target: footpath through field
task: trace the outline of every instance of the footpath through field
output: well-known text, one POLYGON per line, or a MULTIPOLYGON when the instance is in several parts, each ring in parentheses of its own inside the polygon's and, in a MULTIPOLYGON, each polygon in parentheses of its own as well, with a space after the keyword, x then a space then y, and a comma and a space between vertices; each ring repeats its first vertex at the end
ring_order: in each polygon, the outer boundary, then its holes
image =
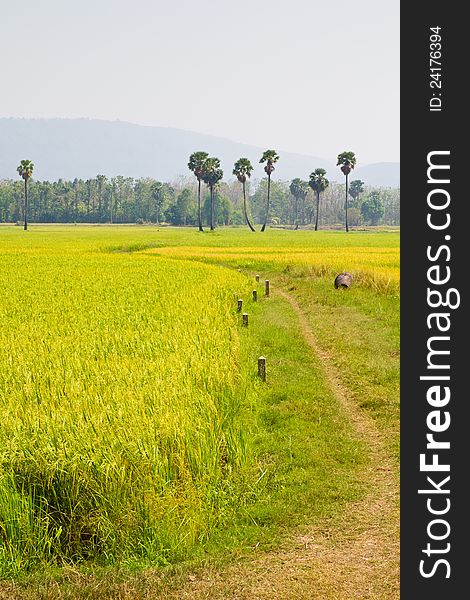
POLYGON ((303 529, 287 540, 281 548, 254 558, 246 559, 221 571, 211 568, 192 576, 177 590, 165 592, 165 598, 192 599, 251 599, 268 600, 283 599, 354 600, 358 599, 389 600, 399 598, 399 485, 384 441, 373 420, 361 410, 348 392, 329 354, 320 347, 305 315, 296 299, 286 291, 276 290, 296 313, 304 338, 312 350, 321 360, 325 375, 343 410, 350 420, 357 435, 369 449, 369 460, 361 474, 367 492, 362 500, 351 504, 340 516, 312 527, 303 529))

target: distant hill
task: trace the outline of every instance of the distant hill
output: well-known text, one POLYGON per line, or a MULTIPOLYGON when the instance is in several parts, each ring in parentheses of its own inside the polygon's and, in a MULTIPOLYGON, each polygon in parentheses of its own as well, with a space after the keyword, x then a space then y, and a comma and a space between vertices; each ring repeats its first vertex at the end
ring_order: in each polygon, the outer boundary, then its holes
MULTIPOLYGON (((42 180, 72 179, 76 177, 84 179, 103 174, 109 177, 120 175, 138 178, 147 177, 168 181, 189 173, 187 167, 188 157, 193 151, 204 150, 220 158, 226 179, 231 177, 234 161, 243 156, 249 157, 255 167, 254 177, 260 177, 264 174, 258 160, 265 149, 239 143, 226 139, 178 129, 137 125, 126 122, 85 119, 34 119, 0 118, 0 178, 16 178, 16 168, 22 158, 29 158, 35 163, 34 179, 42 180)), ((331 181, 340 180, 341 176, 334 162, 316 157, 285 152, 276 147, 281 158, 276 168, 276 179, 287 180, 297 177, 307 179, 310 172, 319 166, 325 168, 331 181)), ((356 168, 353 178, 361 178, 366 184, 388 187, 399 187, 399 163, 377 163, 356 168)))
POLYGON ((400 187, 400 167, 399 163, 389 162, 384 162, 380 163, 375 163, 356 168, 353 175, 353 179, 362 179, 367 185, 385 187, 391 187, 395 188, 400 187))

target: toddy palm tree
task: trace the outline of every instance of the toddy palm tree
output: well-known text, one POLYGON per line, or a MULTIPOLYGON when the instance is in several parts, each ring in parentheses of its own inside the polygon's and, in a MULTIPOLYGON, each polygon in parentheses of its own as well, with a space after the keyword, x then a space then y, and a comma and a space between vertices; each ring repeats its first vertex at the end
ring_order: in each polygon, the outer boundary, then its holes
POLYGON ((215 229, 214 220, 214 189, 223 176, 223 172, 220 166, 220 159, 213 157, 211 158, 207 158, 205 165, 205 169, 201 179, 208 185, 210 192, 210 202, 211 208, 210 225, 210 229, 213 230, 215 229))
POLYGON ((255 229, 249 219, 247 210, 246 191, 246 182, 247 178, 250 178, 253 167, 249 159, 245 158, 240 158, 234 165, 233 174, 237 177, 238 181, 242 183, 243 191, 244 210, 245 222, 254 233, 255 229))
POLYGON ((28 180, 32 177, 34 165, 30 160, 21 160, 20 164, 17 168, 17 172, 24 181, 25 196, 24 203, 24 230, 27 230, 28 226, 28 180))
POLYGON ((197 179, 198 183, 198 223, 199 231, 203 231, 201 216, 201 180, 203 179, 203 175, 205 171, 205 165, 208 158, 208 153, 200 151, 191 154, 189 158, 188 168, 193 172, 197 179))
POLYGON ((320 198, 320 194, 328 188, 329 184, 329 180, 325 177, 326 171, 322 168, 318 168, 310 174, 310 178, 309 183, 310 187, 316 192, 317 200, 317 206, 315 226, 315 231, 319 230, 318 229, 319 216, 320 198))
POLYGON ((296 178, 291 181, 289 188, 291 193, 295 199, 295 229, 297 230, 299 225, 298 220, 298 204, 300 199, 302 202, 302 216, 304 213, 304 205, 305 199, 308 193, 309 183, 298 178, 296 178))
POLYGON ((345 199, 345 224, 346 232, 350 231, 349 230, 348 225, 348 178, 349 174, 354 168, 356 164, 356 157, 353 151, 344 151, 337 156, 337 166, 340 166, 341 170, 345 176, 346 180, 345 199))
POLYGON ((269 215, 270 201, 270 186, 271 174, 275 169, 274 164, 279 160, 279 156, 275 150, 266 150, 263 154, 259 162, 262 163, 266 162, 267 163, 264 169, 268 177, 267 198, 267 203, 265 217, 261 230, 262 232, 265 231, 266 226, 269 215))

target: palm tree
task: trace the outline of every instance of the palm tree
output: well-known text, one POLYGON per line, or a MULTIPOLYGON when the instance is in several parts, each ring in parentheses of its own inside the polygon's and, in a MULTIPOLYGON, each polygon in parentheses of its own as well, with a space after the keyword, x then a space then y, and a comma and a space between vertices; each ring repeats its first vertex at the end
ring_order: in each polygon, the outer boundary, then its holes
POLYGON ((260 163, 267 163, 264 169, 268 177, 267 197, 267 201, 266 212, 264 222, 260 231, 264 232, 266 227, 269 214, 270 200, 270 181, 272 172, 275 170, 274 164, 279 160, 279 156, 275 150, 266 150, 263 154, 261 160, 260 158, 260 163))
POLYGON ((353 199, 354 203, 356 203, 356 201, 360 195, 364 190, 364 182, 360 180, 354 180, 350 182, 349 187, 349 194, 353 199))
POLYGON ((246 179, 250 178, 253 167, 249 159, 245 158, 240 158, 234 165, 233 173, 242 184, 243 189, 244 213, 246 223, 254 233, 255 230, 249 219, 247 211, 246 192, 246 179))
POLYGON ((318 168, 310 174, 309 186, 316 192, 317 198, 317 206, 315 226, 315 231, 319 230, 318 229, 319 216, 320 198, 320 194, 328 188, 329 184, 329 180, 325 177, 326 171, 322 168, 318 168))
POLYGON ((223 172, 220 166, 220 159, 213 157, 206 159, 204 172, 202 176, 202 180, 208 185, 210 192, 211 213, 210 222, 210 229, 213 230, 215 229, 214 222, 214 189, 223 176, 223 172))
POLYGON ((206 152, 199 151, 191 154, 189 158, 188 167, 194 174, 196 176, 198 183, 198 227, 200 232, 204 231, 203 230, 201 216, 201 181, 205 172, 205 166, 209 156, 206 152))
POLYGON ((27 230, 28 226, 28 180, 32 177, 34 165, 30 160, 21 160, 20 164, 17 168, 17 172, 24 181, 25 194, 24 207, 24 230, 27 230))
POLYGON ((356 164, 356 157, 353 151, 344 151, 338 155, 337 160, 337 166, 340 166, 341 170, 345 176, 346 180, 345 201, 345 222, 346 232, 350 231, 349 230, 348 225, 348 178, 349 174, 354 168, 356 164))
MULTIPOLYGON (((300 199, 303 205, 308 192, 309 183, 298 178, 296 178, 291 181, 289 188, 291 193, 295 199, 295 229, 298 229, 298 205, 300 199)), ((302 216, 304 212, 304 206, 302 208, 302 216)))

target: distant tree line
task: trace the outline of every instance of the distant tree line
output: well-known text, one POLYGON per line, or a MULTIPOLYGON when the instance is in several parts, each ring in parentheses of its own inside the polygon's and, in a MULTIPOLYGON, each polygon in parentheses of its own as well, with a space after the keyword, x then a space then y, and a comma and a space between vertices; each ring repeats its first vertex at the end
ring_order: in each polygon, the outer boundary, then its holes
MULTIPOLYGON (((55 182, 28 180, 28 221, 48 223, 145 223, 198 226, 198 181, 189 176, 170 182, 161 182, 151 178, 137 179, 119 176, 111 178, 99 175, 91 179, 59 180, 55 182)), ((204 185, 201 191, 201 225, 243 225, 247 222, 263 226, 267 217, 266 201, 268 183, 270 187, 269 224, 296 227, 314 226, 318 216, 317 228, 342 225, 344 221, 346 184, 330 183, 325 188, 324 173, 317 169, 308 182, 297 179, 290 182, 275 180, 266 177, 260 180, 249 180, 241 162, 237 167, 237 179, 227 182, 219 181, 212 188, 212 203, 210 187, 204 185), (318 212, 318 199, 321 192, 321 206, 318 212)), ((349 181, 347 209, 349 225, 400 225, 400 189, 370 187, 357 180, 349 181)), ((25 184, 22 180, 2 180, 0 184, 0 222, 24 222, 25 184)), ((219 175, 215 166, 215 178, 219 175)))

